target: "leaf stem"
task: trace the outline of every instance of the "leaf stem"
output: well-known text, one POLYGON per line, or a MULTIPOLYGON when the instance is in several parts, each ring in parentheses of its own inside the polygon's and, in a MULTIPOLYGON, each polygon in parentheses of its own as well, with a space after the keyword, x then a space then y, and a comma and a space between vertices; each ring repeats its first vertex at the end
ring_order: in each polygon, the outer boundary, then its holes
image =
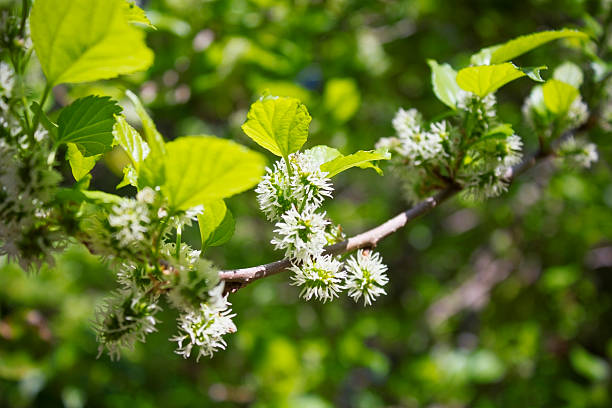
POLYGON ((182 228, 179 224, 178 228, 177 226, 176 241, 175 256, 177 260, 180 260, 180 252, 182 237, 182 228))
POLYGON ((39 104, 40 108, 35 114, 32 124, 31 133, 32 138, 38 126, 40 119, 40 115, 43 114, 44 103, 45 103, 47 99, 52 88, 52 86, 48 83, 46 83, 41 99, 39 104))

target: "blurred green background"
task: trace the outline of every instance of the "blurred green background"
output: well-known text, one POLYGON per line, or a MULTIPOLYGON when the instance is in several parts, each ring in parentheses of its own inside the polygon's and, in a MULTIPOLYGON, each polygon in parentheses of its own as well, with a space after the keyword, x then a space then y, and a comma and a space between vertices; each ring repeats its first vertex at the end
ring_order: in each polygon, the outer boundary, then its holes
MULTIPOLYGON (((379 250, 390 267, 388 293, 368 309, 344 296, 328 305, 302 301, 285 274, 258 281, 232 295, 238 333, 227 336, 228 348, 209 360, 185 360, 173 353, 174 345, 167 340, 176 331, 174 312, 163 312, 158 331, 116 363, 103 356, 96 360, 97 346, 91 324, 96 306, 116 284, 105 264, 76 246, 58 258, 56 267, 31 276, 0 259, 0 407, 233 407, 612 407, 612 178, 609 165, 612 154, 611 134, 595 133, 590 136, 600 147, 600 162, 590 171, 580 172, 549 164, 534 169, 514 184, 507 195, 479 205, 455 199, 380 243, 379 250)), ((417 107, 429 118, 445 110, 431 92, 427 57, 462 67, 477 49, 537 30, 582 26, 585 13, 596 14, 601 4, 582 0, 470 1, 415 0, 401 1, 152 0, 141 3, 158 30, 148 32, 147 41, 156 54, 155 64, 148 72, 111 81, 54 89, 54 110, 87 93, 105 93, 122 99, 123 89, 137 90, 166 138, 204 133, 227 137, 259 150, 240 130, 250 103, 267 89, 273 94, 296 96, 306 103, 313 119, 308 147, 324 142, 345 152, 372 148, 378 138, 392 135, 391 119, 398 108, 417 107)), ((391 174, 381 178, 371 171, 353 170, 335 180, 335 198, 325 209, 351 235, 372 227, 407 207, 391 174)), ((236 234, 225 247, 210 249, 210 256, 222 268, 253 266, 280 258, 269 243, 273 227, 263 219, 252 191, 227 201, 237 220, 236 234)), ((520 107, 532 84, 518 80, 498 93, 500 116, 514 124, 530 149, 536 139, 521 121, 520 107)), ((545 64, 552 68, 567 59, 584 64, 581 54, 555 43, 520 58, 524 66, 545 64)), ((95 167, 92 188, 113 191, 124 158, 116 151, 95 167)), ((197 246, 197 229, 186 233, 197 246)), ((32 73, 33 93, 40 74, 32 73)), ((13 2, 0 1, 4 9, 13 2)))

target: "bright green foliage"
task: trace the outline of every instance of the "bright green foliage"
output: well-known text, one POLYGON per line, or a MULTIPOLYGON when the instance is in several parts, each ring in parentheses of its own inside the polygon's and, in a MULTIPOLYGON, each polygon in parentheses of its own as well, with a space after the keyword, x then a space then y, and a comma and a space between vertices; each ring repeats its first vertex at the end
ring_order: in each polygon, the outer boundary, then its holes
POLYGON ((163 136, 158 131, 153 121, 142 104, 139 98, 132 92, 128 90, 126 94, 133 104, 137 114, 141 121, 145 138, 148 143, 153 155, 163 154, 165 151, 163 136))
POLYGON ((335 78, 327 81, 323 96, 324 106, 338 122, 344 122, 351 118, 358 110, 361 102, 360 98, 360 94, 355 81, 349 78, 335 78))
POLYGON ((131 163, 137 172, 138 171, 142 162, 145 160, 149 152, 148 144, 144 141, 138 132, 127 122, 123 116, 117 116, 116 121, 112 132, 116 143, 124 149, 130 159, 131 163))
POLYGON ((314 163, 320 166, 342 155, 339 150, 325 145, 318 145, 303 152, 308 156, 310 160, 314 163))
POLYGON ((570 29, 563 29, 556 31, 545 31, 533 34, 521 36, 502 44, 485 48, 472 56, 471 60, 472 64, 481 65, 498 64, 504 62, 509 61, 544 44, 557 39, 566 38, 571 38, 588 39, 587 35, 579 31, 570 29))
POLYGON ((171 208, 175 210, 185 210, 198 205, 203 205, 211 201, 225 198, 244 191, 254 186, 258 182, 264 171, 265 163, 263 156, 231 141, 209 136, 187 136, 166 144, 167 153, 164 157, 165 171, 165 178, 162 191, 169 201, 171 208))
POLYGON ((153 60, 153 53, 145 45, 143 32, 129 24, 125 11, 124 0, 39 0, 34 3, 30 17, 32 37, 39 61, 50 85, 68 82, 72 83, 93 81, 144 70, 150 66, 153 60))
POLYGON ((78 148, 76 144, 72 143, 67 144, 68 149, 67 150, 66 157, 70 164, 71 169, 73 176, 77 182, 86 177, 93 168, 98 159, 102 156, 98 155, 85 157, 78 148))
POLYGON ((77 100, 67 107, 63 109, 58 119, 58 132, 56 144, 67 143, 75 143, 85 157, 100 154, 110 149, 113 141, 113 136, 112 132, 115 121, 114 115, 119 114, 122 109, 109 97, 103 97, 92 95, 77 100))
POLYGON ((438 64, 435 60, 429 59, 427 61, 431 69, 431 81, 433 86, 433 90, 438 99, 452 109, 456 109, 461 90, 456 81, 457 73, 449 64, 438 64))
POLYGON ((579 94, 578 90, 574 87, 566 83, 555 79, 551 79, 544 84, 542 88, 544 101, 548 110, 555 114, 560 115, 565 114, 568 110, 573 102, 579 94))
POLYGON ((252 139, 261 146, 278 156, 286 157, 290 154, 299 150, 306 141, 308 137, 309 126, 311 118, 305 105, 295 98, 283 97, 264 97, 252 104, 247 116, 247 120, 242 127, 243 131, 252 139))
POLYGON ((366 168, 373 168, 378 174, 382 174, 382 170, 372 162, 380 160, 388 160, 392 157, 388 152, 378 151, 370 150, 372 151, 363 151, 361 150, 347 156, 341 155, 328 162, 321 165, 321 170, 328 173, 328 177, 332 177, 344 171, 353 167, 366 168))
POLYGON ((467 91, 472 92, 481 97, 483 97, 495 91, 504 85, 516 79, 527 75, 526 72, 518 68, 513 63, 505 63, 496 65, 476 66, 464 68, 458 72, 456 80, 458 85, 463 89, 467 91))
POLYGON ((144 10, 137 6, 134 0, 124 0, 124 12, 128 22, 133 23, 141 24, 150 28, 155 28, 155 27, 148 18, 144 10))
POLYGON ((569 61, 566 61, 555 69, 553 74, 553 78, 560 81, 564 82, 578 89, 582 84, 584 79, 582 71, 577 65, 569 61))
POLYGON ((202 250, 210 246, 218 246, 228 242, 234 232, 235 226, 235 219, 223 200, 216 200, 204 205, 204 212, 198 216, 198 220, 202 245, 202 250))

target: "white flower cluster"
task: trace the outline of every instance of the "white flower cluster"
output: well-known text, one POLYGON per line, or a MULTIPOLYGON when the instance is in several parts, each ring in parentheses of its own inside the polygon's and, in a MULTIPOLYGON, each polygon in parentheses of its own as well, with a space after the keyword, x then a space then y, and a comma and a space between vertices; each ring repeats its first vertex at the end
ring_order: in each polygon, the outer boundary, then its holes
POLYGON ((415 109, 404 110, 400 108, 392 122, 397 134, 397 138, 384 138, 378 143, 376 147, 386 147, 394 149, 396 152, 409 160, 411 164, 418 165, 431 160, 439 160, 447 155, 443 145, 444 141, 448 139, 450 135, 446 122, 440 122, 434 123, 427 129, 423 127, 423 119, 421 114, 415 109))
POLYGON ((289 160, 291 171, 288 170, 285 160, 279 160, 274 164, 272 169, 266 167, 266 174, 256 188, 257 198, 261 209, 269 220, 275 222, 280 220, 284 214, 293 207, 299 209, 309 205, 315 209, 321 205, 325 198, 331 198, 333 189, 330 180, 309 157, 301 153, 294 153, 289 156, 289 160))
MULTIPOLYGON (((285 252, 285 256, 292 260, 292 284, 301 287, 300 296, 307 300, 316 299, 324 302, 331 301, 347 288, 350 265, 345 266, 338 258, 324 252, 325 246, 338 241, 342 236, 338 228, 334 228, 324 213, 318 210, 326 197, 331 197, 332 188, 330 180, 319 168, 319 164, 309 155, 302 153, 295 153, 289 156, 291 175, 284 160, 277 161, 272 169, 268 168, 267 173, 256 189, 260 207, 269 220, 276 222, 275 235, 271 242, 276 248, 285 252)), ((364 291, 370 300, 383 293, 373 287, 368 286, 364 291)), ((377 261, 382 262, 378 256, 377 261)))
POLYGON ((364 305, 370 305, 375 298, 382 294, 386 294, 384 287, 388 282, 388 278, 386 274, 387 268, 379 254, 362 250, 358 250, 357 256, 351 256, 346 263, 347 277, 346 289, 348 290, 348 294, 356 301, 363 297, 364 305))
POLYGON ((435 122, 426 127, 420 113, 415 109, 405 110, 400 108, 392 122, 398 136, 390 138, 383 138, 377 143, 376 147, 386 147, 395 154, 391 162, 394 173, 399 176, 407 199, 411 202, 417 202, 446 187, 458 184, 465 187, 465 195, 472 198, 484 198, 499 195, 507 189, 507 182, 504 177, 512 166, 516 165, 521 159, 522 140, 505 126, 496 127, 495 97, 491 95, 481 98, 467 92, 462 95, 458 104, 460 111, 459 116, 464 116, 472 125, 468 135, 446 121, 435 122))
POLYGON ((136 291, 124 290, 118 292, 105 303, 97 312, 96 328, 99 345, 98 356, 106 349, 112 360, 118 359, 122 348, 132 349, 137 341, 144 342, 146 335, 155 331, 156 320, 155 315, 160 309, 157 304, 156 299, 148 297, 136 291))
POLYGON ((214 352, 220 349, 225 349, 227 344, 223 338, 224 334, 233 333, 237 330, 235 325, 231 319, 235 316, 230 309, 230 304, 224 296, 220 302, 211 302, 201 303, 197 309, 181 315, 178 320, 179 334, 169 340, 178 342, 178 348, 175 352, 187 359, 190 356, 194 348, 197 350, 197 362, 203 356, 212 357, 214 352))
POLYGON ((60 176, 46 164, 45 156, 39 151, 23 151, 0 139, 0 216, 3 220, 0 224, 0 255, 7 255, 10 260, 17 261, 24 270, 29 270, 35 267, 39 268, 44 263, 53 264, 52 254, 55 250, 63 245, 64 239, 61 226, 55 225, 52 210, 48 203, 52 199, 54 190, 59 182, 60 176))

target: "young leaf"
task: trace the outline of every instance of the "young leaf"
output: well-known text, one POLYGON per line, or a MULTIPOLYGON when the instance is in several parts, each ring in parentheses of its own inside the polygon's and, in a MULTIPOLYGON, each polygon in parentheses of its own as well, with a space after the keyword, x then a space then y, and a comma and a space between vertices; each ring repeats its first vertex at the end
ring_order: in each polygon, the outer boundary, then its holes
POLYGON ((242 127, 243 131, 252 139, 261 146, 278 156, 286 157, 290 154, 300 149, 307 139, 311 118, 305 105, 295 98, 283 97, 265 97, 252 104, 247 116, 247 120, 242 127))
POLYGON ((456 109, 459 98, 463 91, 457 84, 456 78, 458 73, 448 64, 439 64, 434 60, 430 59, 427 60, 432 72, 431 79, 434 92, 438 99, 451 108, 456 109))
POLYGON ((575 64, 571 62, 567 61, 562 64, 555 69, 553 74, 553 78, 560 81, 567 83, 578 89, 582 85, 583 81, 583 74, 581 69, 575 64))
POLYGON ((218 246, 224 244, 230 239, 234 232, 235 226, 235 221, 232 214, 226 206, 224 200, 217 200, 206 204, 204 207, 204 212, 198 216, 198 220, 200 231, 202 246, 202 250, 210 246, 218 246))
POLYGON ((165 144, 162 136, 158 131, 153 121, 142 104, 138 96, 129 90, 127 90, 126 95, 131 101, 141 121, 145 138, 151 150, 152 155, 159 155, 165 153, 165 144))
POLYGON ((125 0, 36 0, 33 5, 30 17, 31 34, 35 50, 48 82, 51 86, 63 83, 75 83, 110 78, 147 69, 153 61, 153 53, 145 44, 143 31, 129 24, 125 11, 125 0))
POLYGON ((579 91, 573 86, 561 81, 552 78, 543 85, 542 90, 545 104, 548 110, 557 115, 563 115, 568 111, 572 103, 579 95, 579 91))
POLYGON ((372 161, 383 160, 388 160, 392 157, 388 152, 376 151, 359 151, 353 154, 345 156, 341 155, 330 161, 320 166, 321 171, 327 172, 330 178, 344 171, 353 167, 368 168, 374 169, 379 174, 383 174, 379 167, 372 163, 372 161))
POLYGON ((123 116, 117 116, 115 124, 112 131, 115 141, 122 147, 129 157, 133 167, 137 171, 138 171, 142 162, 146 159, 150 151, 147 143, 142 138, 138 132, 131 126, 127 122, 123 116))
POLYGON ((519 69, 511 63, 502 63, 504 64, 492 65, 474 66, 465 68, 459 71, 457 75, 457 84, 463 89, 479 96, 484 97, 490 93, 495 91, 504 85, 518 78, 528 75, 533 79, 539 77, 539 70, 546 68, 544 67, 532 68, 524 70, 519 69))
POLYGON ((475 54, 471 58, 471 63, 477 65, 499 64, 508 61, 532 50, 544 44, 557 39, 566 38, 578 38, 585 39, 589 37, 584 33, 576 30, 568 29, 553 31, 546 31, 518 37, 505 43, 485 48, 475 54))
POLYGON ((145 11, 139 7, 135 4, 134 0, 124 0, 124 12, 128 22, 130 23, 141 24, 147 27, 151 28, 156 29, 146 15, 145 11))
POLYGON ((342 155, 337 149, 327 146, 323 145, 319 145, 305 151, 304 150, 304 155, 306 155, 313 163, 320 167, 321 165, 330 161, 342 155))
POLYGON ((115 115, 119 114, 122 109, 109 97, 103 97, 91 95, 84 98, 78 99, 61 111, 58 120, 58 131, 56 144, 67 143, 75 143, 84 156, 90 156, 100 154, 110 149, 113 141, 113 134, 112 132, 115 121, 115 115))
POLYGON ((162 186, 162 191, 169 201, 171 208, 178 210, 183 210, 215 200, 226 198, 251 188, 258 182, 264 171, 265 163, 263 156, 231 141, 209 136, 189 136, 180 138, 166 145, 167 152, 164 158, 165 174, 165 180, 162 186))
POLYGON ((91 156, 87 157, 84 157, 81 152, 78 148, 74 143, 68 143, 67 145, 68 147, 66 157, 70 164, 73 176, 77 182, 86 177, 93 168, 98 159, 102 156, 100 155, 91 156))

